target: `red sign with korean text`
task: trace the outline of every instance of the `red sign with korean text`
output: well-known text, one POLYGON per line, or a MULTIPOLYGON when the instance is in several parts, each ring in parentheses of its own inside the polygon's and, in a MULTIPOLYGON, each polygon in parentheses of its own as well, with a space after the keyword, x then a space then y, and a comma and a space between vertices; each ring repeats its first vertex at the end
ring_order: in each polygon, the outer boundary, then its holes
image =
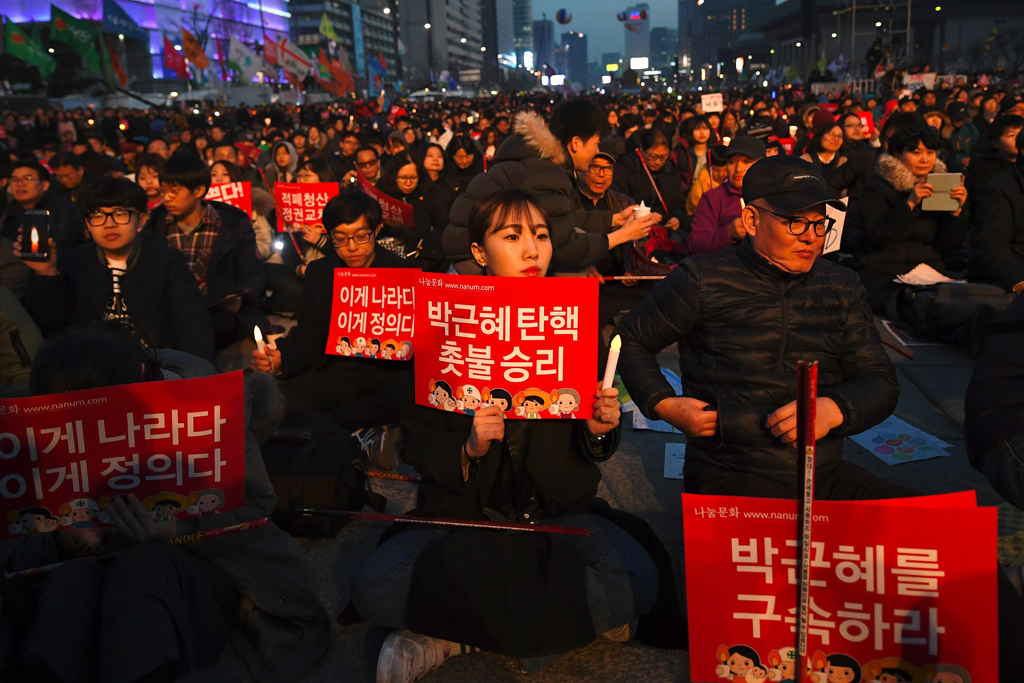
POLYGON ((325 231, 322 221, 323 210, 330 199, 339 194, 340 189, 338 183, 274 183, 275 200, 283 220, 278 222, 278 232, 287 232, 290 225, 293 229, 300 225, 316 226, 320 231, 325 231))
POLYGON ((372 185, 361 173, 357 173, 361 189, 366 194, 373 198, 380 204, 383 214, 383 222, 392 225, 401 225, 414 229, 413 207, 382 192, 372 185))
POLYGON ((875 126, 873 116, 871 112, 858 112, 858 116, 861 120, 863 128, 863 133, 866 139, 871 139, 874 135, 875 126))
MULTIPOLYGON (((996 588, 996 509, 976 507, 972 492, 891 501, 814 501, 808 651, 811 670, 805 680, 820 683, 839 681, 925 681, 947 671, 943 681, 998 681, 998 650, 996 588)), ((682 494, 692 681, 795 681, 797 534, 797 501, 682 494)))
POLYGON ((326 354, 392 360, 410 360, 413 356, 415 289, 420 271, 406 268, 380 269, 373 268, 347 269, 337 268, 334 273, 334 282, 331 331, 328 339, 326 354))
POLYGON ((796 144, 795 138, 779 138, 779 141, 787 155, 792 155, 796 144))
POLYGON ((508 278, 417 273, 416 311, 417 357, 415 368, 417 404, 471 415, 484 403, 500 405, 507 418, 536 419, 590 419, 599 376, 597 364, 597 324, 598 286, 596 278, 508 278))
POLYGON ((46 532, 66 527, 84 528, 110 524, 105 510, 116 496, 134 493, 157 521, 214 514, 240 507, 244 502, 245 426, 242 372, 234 372, 205 378, 142 383, 36 397, 0 401, 0 458, 4 464, 0 485, 0 512, 7 517, 7 536, 46 532))
POLYGON ((251 183, 247 182, 231 182, 233 183, 215 184, 211 185, 204 199, 222 202, 240 209, 245 212, 247 216, 251 216, 252 210, 251 183))

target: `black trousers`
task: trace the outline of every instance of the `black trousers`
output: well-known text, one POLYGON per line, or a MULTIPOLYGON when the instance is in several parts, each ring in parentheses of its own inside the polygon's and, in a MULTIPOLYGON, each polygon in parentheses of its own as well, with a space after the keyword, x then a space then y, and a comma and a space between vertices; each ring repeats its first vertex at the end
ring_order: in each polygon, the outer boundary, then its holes
POLYGON ((398 423, 402 406, 414 402, 412 361, 377 361, 378 368, 349 368, 342 360, 331 360, 324 366, 282 381, 281 389, 286 401, 288 414, 287 423, 317 429, 328 428, 335 422, 350 430, 398 423))
POLYGON ((603 372, 607 359, 609 349, 602 335, 604 328, 613 322, 614 318, 622 312, 631 310, 644 299, 653 287, 655 281, 640 281, 635 285, 627 287, 620 281, 608 281, 600 286, 598 317, 598 331, 599 356, 598 372, 603 372))
POLYGON ((904 285, 894 282, 894 275, 879 271, 869 270, 861 270, 859 274, 862 282, 868 293, 868 299, 873 311, 880 315, 886 315, 886 304, 889 298, 904 285))

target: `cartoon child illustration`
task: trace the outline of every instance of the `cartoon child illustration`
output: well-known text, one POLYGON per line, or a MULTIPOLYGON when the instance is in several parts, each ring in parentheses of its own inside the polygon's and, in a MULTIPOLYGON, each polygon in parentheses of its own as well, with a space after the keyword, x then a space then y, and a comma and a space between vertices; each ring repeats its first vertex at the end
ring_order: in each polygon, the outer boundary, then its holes
POLYGON ((46 507, 33 506, 16 511, 11 511, 8 516, 8 521, 12 523, 8 528, 8 533, 13 535, 24 534, 28 535, 51 532, 59 528, 60 522, 46 507))
POLYGON ((403 341, 397 350, 395 356, 396 359, 404 359, 409 357, 412 353, 412 346, 411 342, 403 341))
POLYGON ((529 419, 541 419, 541 413, 548 408, 552 401, 557 400, 557 392, 553 392, 549 395, 537 388, 530 388, 523 392, 519 392, 516 396, 513 402, 515 406, 515 415, 529 419))
POLYGON ((338 338, 336 349, 337 353, 344 356, 348 356, 352 355, 352 349, 350 340, 346 335, 338 338))
POLYGON ((876 679, 878 683, 913 683, 911 674, 900 669, 891 668, 887 668, 882 670, 882 671, 878 678, 876 679))
POLYGON ((770 651, 768 658, 768 662, 773 668, 769 670, 769 679, 773 681, 795 681, 795 676, 797 653, 795 647, 783 647, 770 651))
POLYGON ((385 343, 382 352, 382 357, 385 359, 391 359, 394 357, 397 350, 397 344, 394 340, 390 340, 385 343))
POLYGON ((366 342, 365 338, 361 337, 357 337, 355 341, 355 345, 353 348, 353 356, 359 357, 363 357, 365 355, 366 347, 366 342))
POLYGON ((219 514, 219 508, 223 505, 224 499, 224 493, 219 489, 204 489, 191 495, 190 498, 193 502, 186 510, 187 514, 204 516, 208 515, 219 514))
POLYGON ((729 647, 723 644, 718 649, 716 655, 721 664, 716 667, 716 675, 720 678, 729 680, 733 683, 747 683, 747 676, 755 667, 762 668, 757 653, 753 648, 743 645, 737 645, 729 647))
POLYGON ((431 392, 428 398, 429 403, 435 407, 446 410, 450 412, 456 410, 456 402, 452 395, 452 391, 449 384, 444 381, 439 381, 435 382, 432 380, 429 385, 430 391, 431 392))
POLYGON ((504 414, 512 410, 513 402, 511 394, 506 389, 497 388, 492 390, 485 387, 483 391, 483 398, 484 402, 498 407, 504 414))
POLYGON ((898 657, 887 657, 876 660, 872 660, 862 667, 862 678, 868 683, 922 683, 927 677, 917 666, 898 657))
POLYGON ((813 666, 820 671, 811 673, 810 678, 815 683, 862 683, 862 671, 858 662, 853 658, 847 655, 838 653, 827 655, 819 651, 812 658, 813 666))
POLYGON ((381 346, 381 342, 378 338, 373 338, 367 346, 366 356, 370 358, 377 358, 377 355, 380 350, 381 346))
POLYGON ((480 391, 473 385, 464 385, 457 390, 457 408, 469 416, 473 416, 478 409, 484 404, 480 391))
POLYGON ((745 683, 758 683, 762 681, 766 682, 769 681, 769 671, 764 665, 754 665, 747 673, 744 678, 745 683))
POLYGON ((156 521, 171 521, 177 519, 177 515, 184 511, 186 511, 191 501, 187 498, 181 495, 171 492, 163 492, 145 499, 142 503, 143 507, 150 512, 150 517, 156 521))
POLYGON ((575 419, 574 411, 579 408, 580 400, 578 392, 572 389, 560 389, 552 393, 558 397, 552 403, 549 409, 550 413, 562 419, 575 419))
POLYGON ((971 683, 972 679, 968 671, 959 665, 951 664, 940 664, 935 666, 935 673, 928 683, 971 683))
POLYGON ((96 526, 92 521, 100 512, 100 506, 96 501, 86 498, 77 498, 61 506, 60 511, 62 516, 61 521, 62 526, 70 526, 74 528, 93 528, 96 526))

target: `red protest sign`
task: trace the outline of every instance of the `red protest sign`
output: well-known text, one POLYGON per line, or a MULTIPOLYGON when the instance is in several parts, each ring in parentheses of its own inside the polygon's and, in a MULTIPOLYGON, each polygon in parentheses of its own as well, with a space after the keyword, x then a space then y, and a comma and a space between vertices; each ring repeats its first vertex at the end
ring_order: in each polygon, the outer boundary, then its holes
MULTIPOLYGON (((962 667, 974 681, 997 680, 998 650, 996 592, 996 510, 974 507, 974 501, 960 496, 934 496, 895 501, 815 502, 810 582, 809 679, 817 683, 880 679, 885 668, 904 670, 909 681, 931 679, 939 665, 962 667)), ((797 543, 796 501, 682 494, 689 623, 700 627, 690 629, 691 677, 696 681, 795 680, 795 647, 797 543)))
POLYGON ((508 278, 417 273, 416 312, 417 356, 415 371, 417 404, 470 414, 486 402, 501 405, 508 418, 538 419, 545 418, 590 418, 598 377, 596 340, 598 284, 595 278, 508 278))
POLYGON ((222 184, 212 184, 208 190, 205 199, 222 202, 240 209, 248 215, 252 214, 251 184, 248 182, 234 182, 222 184))
POLYGON ((326 354, 393 360, 410 360, 413 354, 415 291, 415 283, 420 274, 418 270, 401 268, 389 269, 337 269, 334 273, 334 282, 331 331, 328 338, 326 354))
POLYGON ((858 112, 858 116, 861 120, 865 139, 869 139, 873 137, 875 128, 873 116, 870 112, 858 112))
POLYGON ((278 232, 287 232, 287 226, 309 225, 314 226, 323 231, 322 216, 323 210, 330 199, 339 194, 339 185, 335 183, 274 183, 275 201, 284 221, 279 221, 278 232))
POLYGON ((0 457, 4 462, 4 475, 0 480, 0 512, 8 519, 7 535, 33 534, 65 527, 92 527, 109 522, 105 510, 115 496, 134 493, 157 521, 211 514, 240 507, 244 501, 245 427, 242 372, 196 379, 150 382, 44 396, 0 401, 4 429, 0 437, 0 457))
POLYGON ((372 185, 362 174, 357 172, 362 191, 376 200, 382 208, 384 224, 401 225, 414 229, 413 207, 409 204, 400 201, 382 192, 372 185))
POLYGON ((795 147, 796 142, 795 138, 789 137, 791 138, 779 138, 779 141, 787 155, 792 155, 795 147))

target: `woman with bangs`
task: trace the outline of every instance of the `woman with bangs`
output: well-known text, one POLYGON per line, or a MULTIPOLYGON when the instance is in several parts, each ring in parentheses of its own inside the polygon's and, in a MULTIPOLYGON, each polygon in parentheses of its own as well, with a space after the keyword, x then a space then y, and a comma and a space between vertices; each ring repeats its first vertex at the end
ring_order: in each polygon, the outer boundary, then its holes
MULTIPOLYGON (((353 603, 364 619, 392 629, 378 657, 377 683, 416 680, 454 655, 483 649, 519 658, 525 671, 535 671, 601 634, 614 641, 626 641, 636 633, 638 618, 650 610, 658 593, 659 571, 650 553, 622 527, 641 521, 614 510, 596 496, 602 473, 596 464, 611 457, 619 446, 619 410, 616 388, 595 391, 592 420, 506 420, 502 407, 486 402, 471 416, 413 405, 403 418, 404 457, 423 475, 418 508, 409 514, 420 516, 544 524, 587 528, 590 535, 498 533, 479 529, 442 530, 409 525, 389 531, 374 553, 357 567, 351 590, 353 603)), ((531 195, 515 189, 499 192, 475 204, 467 225, 474 259, 489 277, 546 277, 553 254, 547 219, 531 195)))

